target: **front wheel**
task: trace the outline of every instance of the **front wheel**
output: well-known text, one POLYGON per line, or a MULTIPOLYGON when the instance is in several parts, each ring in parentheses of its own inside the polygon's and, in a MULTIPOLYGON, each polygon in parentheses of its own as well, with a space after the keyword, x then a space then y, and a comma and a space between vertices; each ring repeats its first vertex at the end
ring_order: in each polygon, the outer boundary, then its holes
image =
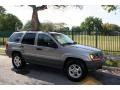
POLYGON ((20 69, 24 68, 26 64, 24 60, 20 54, 18 53, 14 53, 12 57, 12 63, 15 69, 20 69))
POLYGON ((68 79, 69 79, 73 81, 79 81, 83 79, 87 74, 87 70, 85 66, 82 62, 68 62, 66 66, 65 72, 66 72, 68 79))

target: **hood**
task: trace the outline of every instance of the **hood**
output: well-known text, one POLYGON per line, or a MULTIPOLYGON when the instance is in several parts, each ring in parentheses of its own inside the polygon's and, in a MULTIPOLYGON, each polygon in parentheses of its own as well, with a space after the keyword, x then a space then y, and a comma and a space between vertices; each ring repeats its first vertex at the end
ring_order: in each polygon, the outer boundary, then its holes
POLYGON ((77 50, 85 52, 94 52, 101 51, 101 50, 93 47, 82 45, 77 44, 73 45, 67 45, 66 47, 70 48, 74 50, 77 50))

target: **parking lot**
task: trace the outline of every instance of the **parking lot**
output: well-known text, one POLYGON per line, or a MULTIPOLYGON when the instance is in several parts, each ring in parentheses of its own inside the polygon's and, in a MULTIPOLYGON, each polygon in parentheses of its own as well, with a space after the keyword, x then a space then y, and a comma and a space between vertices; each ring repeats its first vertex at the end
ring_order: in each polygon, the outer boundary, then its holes
POLYGON ((120 84, 120 77, 118 74, 117 76, 109 73, 107 73, 101 70, 99 71, 89 73, 87 77, 83 80, 79 82, 73 82, 67 79, 65 75, 63 74, 61 70, 59 70, 51 68, 41 66, 30 64, 27 65, 26 69, 19 71, 15 70, 12 66, 11 62, 11 58, 8 58, 10 57, 0 55, 0 84, 4 85, 5 84, 16 85, 14 84, 21 85, 32 85, 30 84, 35 85, 52 85, 50 84, 55 85, 91 85, 89 84, 98 85, 102 85, 100 84, 109 85, 120 84))

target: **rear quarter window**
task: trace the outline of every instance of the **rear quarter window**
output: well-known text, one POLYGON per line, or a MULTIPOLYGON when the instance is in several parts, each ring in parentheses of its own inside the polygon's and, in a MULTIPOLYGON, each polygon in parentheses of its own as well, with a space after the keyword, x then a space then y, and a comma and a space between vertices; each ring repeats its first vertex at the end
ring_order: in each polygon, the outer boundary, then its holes
POLYGON ((18 43, 20 40, 23 34, 24 33, 14 33, 13 35, 12 33, 12 37, 11 35, 8 41, 10 42, 14 42, 18 43))

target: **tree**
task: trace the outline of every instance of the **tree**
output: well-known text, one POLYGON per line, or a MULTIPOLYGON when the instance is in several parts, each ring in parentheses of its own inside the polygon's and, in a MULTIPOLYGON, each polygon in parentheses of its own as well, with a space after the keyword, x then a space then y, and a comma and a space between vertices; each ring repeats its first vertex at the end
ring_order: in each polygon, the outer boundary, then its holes
POLYGON ((0 16, 0 31, 15 31, 21 29, 23 24, 22 23, 16 16, 8 13, 5 13, 5 9, 1 6, 0 7, 0 13, 1 11, 0 16))
POLYGON ((0 6, 0 14, 4 14, 6 10, 4 7, 0 6))
POLYGON ((72 31, 81 31, 80 27, 78 26, 73 26, 72 29, 72 31))
POLYGON ((24 25, 22 30, 24 31, 28 31, 31 30, 32 26, 31 21, 29 21, 24 25))
POLYGON ((32 30, 36 30, 35 31, 39 30, 40 24, 38 17, 38 12, 39 10, 43 10, 47 9, 47 5, 38 6, 38 7, 35 5, 30 5, 28 6, 32 7, 33 10, 31 23, 32 25, 32 30))
MULTIPOLYGON (((38 11, 42 11, 43 10, 48 9, 48 5, 44 5, 38 6, 34 5, 30 5, 28 6, 32 7, 33 13, 32 14, 32 18, 31 22, 32 26, 32 30, 38 31, 40 29, 39 26, 40 28, 40 23, 38 17, 38 11)), ((60 8, 64 8, 68 6, 64 5, 54 5, 54 7, 58 8, 59 9, 60 8)), ((84 7, 81 5, 72 5, 75 7, 82 9, 84 7)))
MULTIPOLYGON (((45 23, 41 23, 39 27, 42 31, 57 31, 68 30, 69 28, 68 27, 64 27, 65 23, 57 23, 47 22, 43 22, 45 23)), ((32 26, 31 21, 29 21, 24 25, 23 30, 27 31, 25 30, 31 30, 32 26)))
POLYGON ((120 32, 120 27, 118 25, 114 24, 104 23, 106 24, 102 24, 103 31, 102 32, 103 35, 113 35, 115 31, 116 32, 120 32))
POLYGON ((120 8, 119 5, 102 5, 103 9, 105 10, 109 13, 113 11, 115 11, 120 8))
MULTIPOLYGON (((101 25, 103 26, 103 30, 105 33, 106 34, 110 34, 110 31, 114 31, 112 30, 120 32, 120 27, 118 25, 106 23, 107 24, 101 25), (106 31, 105 32, 105 30, 106 30, 106 31)), ((107 11, 109 13, 113 11, 116 11, 120 9, 120 5, 102 5, 103 9, 107 11)))
POLYGON ((0 15, 0 30, 3 31, 15 31, 21 29, 23 24, 22 23, 17 17, 11 14, 6 14, 4 15, 0 15))
POLYGON ((95 30, 100 31, 102 30, 102 20, 101 19, 96 17, 93 17, 89 16, 91 17, 87 17, 84 22, 81 23, 80 28, 82 30, 86 30, 88 35, 91 35, 92 30, 93 31, 97 31, 95 30))
POLYGON ((45 22, 47 23, 41 23, 41 27, 42 31, 54 31, 55 29, 55 25, 54 24, 50 22, 45 22))
MULTIPOLYGON (((70 28, 69 27, 65 27, 64 26, 63 31, 70 31, 70 28)), ((61 29, 60 31, 62 31, 61 29)))

